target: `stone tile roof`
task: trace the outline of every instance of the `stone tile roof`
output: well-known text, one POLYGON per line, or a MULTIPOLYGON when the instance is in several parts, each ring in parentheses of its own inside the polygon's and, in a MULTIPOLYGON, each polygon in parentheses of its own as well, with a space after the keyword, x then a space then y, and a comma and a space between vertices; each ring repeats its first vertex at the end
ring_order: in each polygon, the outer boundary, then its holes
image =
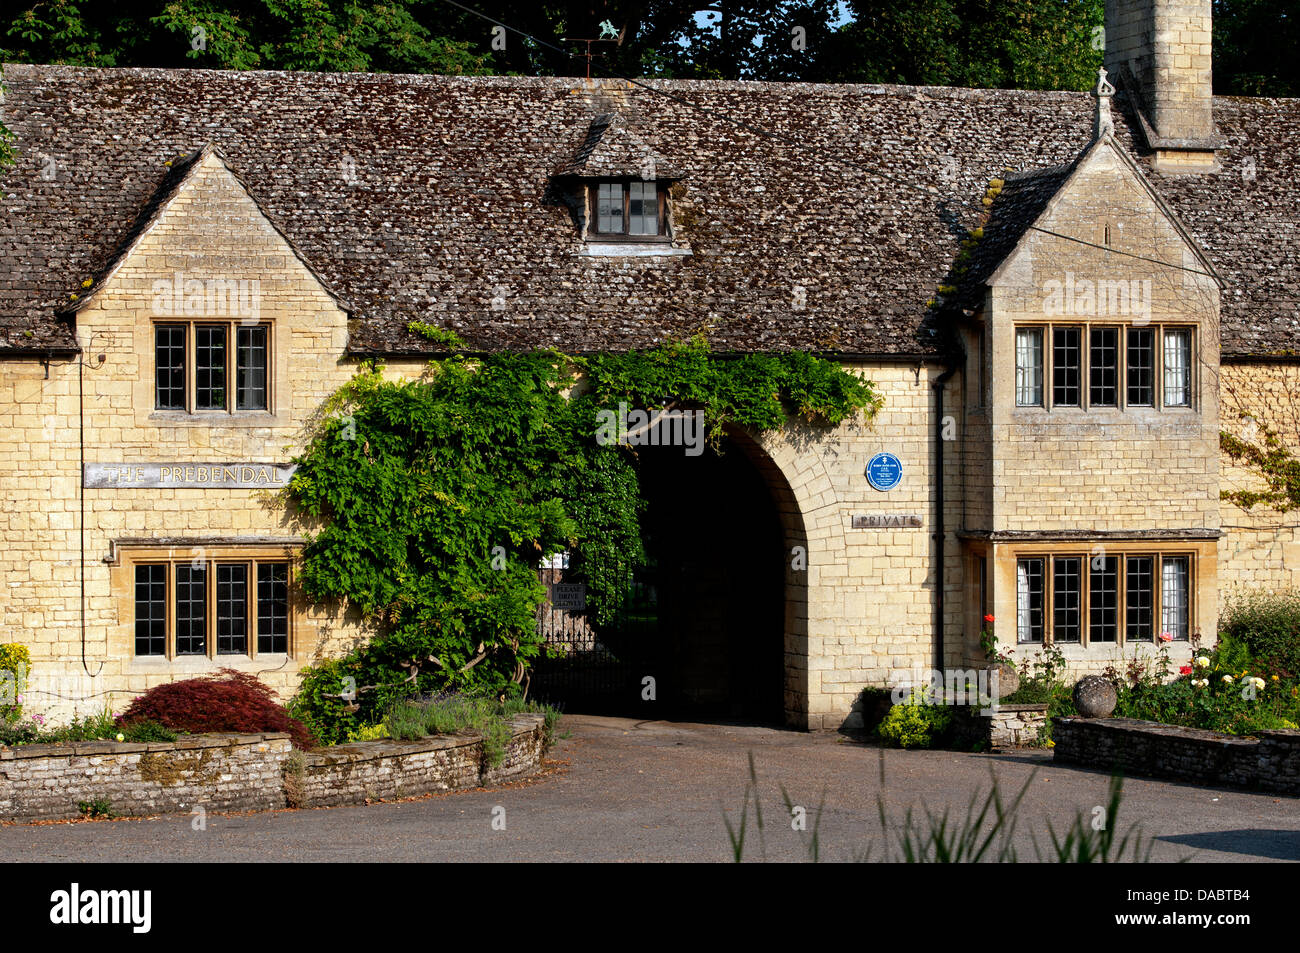
POLYGON ((989 210, 988 220, 983 227, 983 237, 974 248, 969 263, 969 270, 961 279, 958 293, 952 296, 954 305, 971 308, 979 303, 984 285, 1004 259, 1015 249, 1031 225, 1037 220, 1077 166, 1082 151, 1075 161, 1062 165, 1020 173, 1008 172, 1002 178, 1002 187, 989 210))
MULTIPOLYGON (((405 329, 415 318, 453 328, 480 350, 554 346, 577 352, 650 346, 663 338, 704 329, 719 349, 742 351, 806 348, 849 355, 918 355, 939 347, 926 304, 947 274, 969 228, 979 224, 985 185, 1006 170, 1048 170, 1074 160, 1091 136, 1093 101, 1089 94, 713 81, 650 81, 663 96, 622 82, 573 79, 90 69, 7 65, 3 118, 15 134, 20 160, 0 181, 0 350, 39 350, 73 345, 66 310, 85 279, 100 277, 174 179, 167 163, 213 143, 268 216, 353 311, 352 350, 375 353, 422 351, 430 345, 405 329), (676 236, 692 248, 689 256, 585 257, 571 200, 556 173, 604 172, 647 153, 681 176, 673 204, 676 236)), ((1182 179, 1147 173, 1224 275, 1224 351, 1259 354, 1300 349, 1300 100, 1218 98, 1215 118, 1226 141, 1222 173, 1182 179)), ((1034 176, 1004 190, 1008 216, 1024 214, 1015 196, 1049 180, 1034 176)), ((1133 130, 1119 117, 1119 138, 1133 150, 1133 130)))
POLYGON ((616 113, 605 113, 593 118, 585 139, 572 159, 557 169, 557 175, 584 177, 629 177, 673 179, 680 177, 681 173, 653 151, 631 130, 627 128, 616 113))

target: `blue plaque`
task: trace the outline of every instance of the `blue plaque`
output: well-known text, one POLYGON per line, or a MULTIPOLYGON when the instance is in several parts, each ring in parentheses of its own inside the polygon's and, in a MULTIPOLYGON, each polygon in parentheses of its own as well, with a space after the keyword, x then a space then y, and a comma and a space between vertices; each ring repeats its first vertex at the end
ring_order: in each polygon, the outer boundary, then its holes
POLYGON ((902 464, 895 455, 888 453, 879 453, 872 457, 867 465, 865 473, 870 485, 878 491, 887 491, 895 487, 900 483, 902 476, 902 464))

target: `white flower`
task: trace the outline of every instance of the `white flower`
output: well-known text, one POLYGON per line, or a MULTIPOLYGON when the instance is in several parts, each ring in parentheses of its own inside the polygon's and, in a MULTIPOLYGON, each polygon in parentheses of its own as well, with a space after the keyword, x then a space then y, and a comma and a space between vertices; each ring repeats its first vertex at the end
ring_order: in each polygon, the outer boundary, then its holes
POLYGON ((1202 688, 1207 687, 1209 683, 1207 679, 1194 679, 1191 683, 1194 687, 1198 688, 1202 688))
POLYGON ((1250 681, 1258 691, 1265 688, 1265 680, 1259 677, 1252 677, 1250 681))
POLYGON ((1195 665, 1199 668, 1206 668, 1210 666, 1211 662, 1207 656, 1202 656, 1195 657, 1195 665))
POLYGON ((1231 675, 1224 675, 1222 679, 1225 684, 1232 684, 1234 680, 1231 675))

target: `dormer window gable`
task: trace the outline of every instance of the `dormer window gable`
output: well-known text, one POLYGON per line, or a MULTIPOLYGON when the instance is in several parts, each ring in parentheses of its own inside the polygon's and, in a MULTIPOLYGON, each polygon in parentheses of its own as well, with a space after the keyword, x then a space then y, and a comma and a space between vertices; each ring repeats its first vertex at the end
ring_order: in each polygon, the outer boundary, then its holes
POLYGON ((624 254, 616 249, 623 245, 635 252, 638 246, 654 246, 642 249, 645 254, 689 254, 689 248, 674 248, 674 234, 670 188, 684 176, 647 145, 641 135, 624 123, 616 113, 595 116, 575 154, 555 172, 575 212, 586 254, 624 254))

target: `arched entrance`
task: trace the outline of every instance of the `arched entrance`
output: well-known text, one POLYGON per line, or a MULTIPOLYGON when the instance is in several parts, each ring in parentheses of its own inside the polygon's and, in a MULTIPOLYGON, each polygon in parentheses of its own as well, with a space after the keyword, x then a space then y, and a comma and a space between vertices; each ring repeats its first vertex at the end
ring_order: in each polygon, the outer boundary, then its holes
POLYGON ((573 712, 620 714, 651 718, 732 720, 803 727, 806 723, 806 538, 798 507, 781 470, 752 438, 740 431, 729 433, 719 453, 710 449, 690 457, 681 446, 637 447, 638 470, 648 507, 642 522, 650 565, 637 573, 624 617, 596 634, 588 630, 570 636, 550 612, 548 637, 565 656, 537 666, 537 693, 573 712))

